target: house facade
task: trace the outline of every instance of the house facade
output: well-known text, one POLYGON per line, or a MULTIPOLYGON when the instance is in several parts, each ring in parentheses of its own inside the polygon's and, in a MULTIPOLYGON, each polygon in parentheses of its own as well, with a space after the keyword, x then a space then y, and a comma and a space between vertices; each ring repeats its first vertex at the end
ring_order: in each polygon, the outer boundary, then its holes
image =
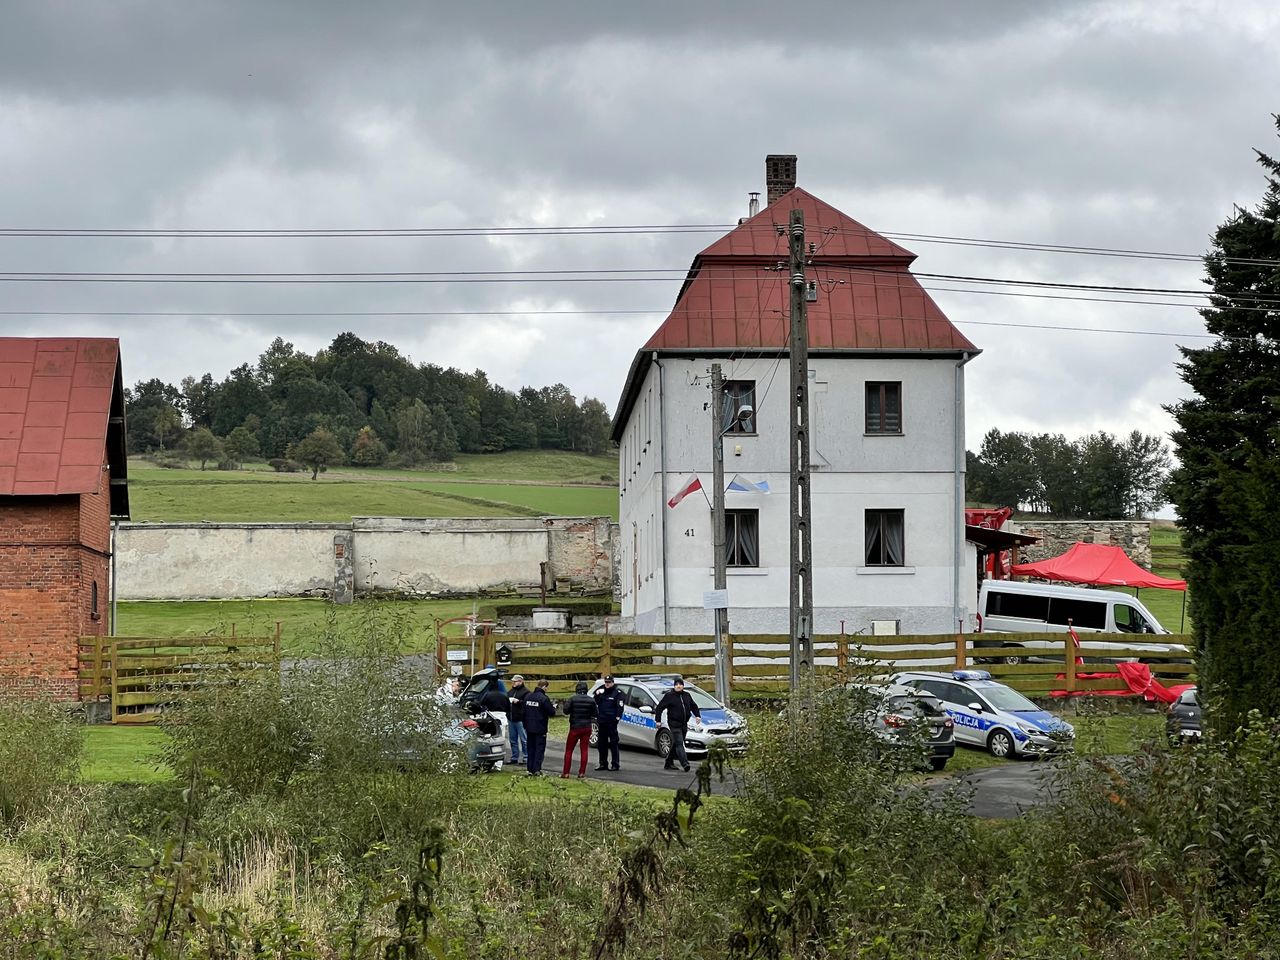
POLYGON ((964 366, 979 350, 953 326, 908 270, 915 256, 794 185, 794 158, 770 157, 770 204, 696 256, 673 311, 634 358, 613 425, 620 463, 620 589, 623 614, 640 634, 710 634, 714 620, 702 597, 713 585, 714 542, 710 507, 713 461, 710 364, 721 364, 727 399, 719 414, 724 456, 726 495, 729 613, 733 634, 787 634, 789 627, 789 303, 785 225, 793 208, 802 209, 810 248, 808 305, 814 631, 822 633, 896 630, 901 633, 948 633, 970 628, 976 601, 972 550, 964 539, 964 366), (702 489, 679 497, 696 476, 702 489), (752 416, 735 420, 735 410, 750 405, 752 416))
POLYGON ((0 691, 62 699, 78 698, 78 638, 106 633, 109 624, 111 519, 129 517, 123 393, 118 341, 111 339, 34 339, 0 338, 0 691))

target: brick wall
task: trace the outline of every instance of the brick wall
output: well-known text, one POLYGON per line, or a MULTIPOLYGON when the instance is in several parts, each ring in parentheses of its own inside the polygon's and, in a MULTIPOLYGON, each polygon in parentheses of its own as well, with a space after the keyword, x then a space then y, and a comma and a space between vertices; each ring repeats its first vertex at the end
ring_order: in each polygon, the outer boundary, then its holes
POLYGON ((98 492, 81 496, 0 498, 0 690, 26 695, 73 699, 78 695, 77 658, 79 636, 105 633, 107 617, 110 536, 108 490, 105 476, 98 492), (96 582, 97 618, 93 608, 96 582))

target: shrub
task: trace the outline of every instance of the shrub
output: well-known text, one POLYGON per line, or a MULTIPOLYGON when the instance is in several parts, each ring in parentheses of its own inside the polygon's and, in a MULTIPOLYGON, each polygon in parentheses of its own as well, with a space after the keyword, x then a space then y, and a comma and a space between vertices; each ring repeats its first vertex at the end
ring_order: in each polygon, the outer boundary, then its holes
POLYGON ((78 775, 82 743, 82 727, 72 720, 64 708, 45 702, 0 698, 0 822, 9 823, 22 820, 43 809, 56 794, 73 783, 78 775))
POLYGON ((285 458, 273 458, 267 461, 269 466, 271 466, 275 472, 284 472, 291 473, 300 472, 304 469, 303 464, 291 459, 285 458))

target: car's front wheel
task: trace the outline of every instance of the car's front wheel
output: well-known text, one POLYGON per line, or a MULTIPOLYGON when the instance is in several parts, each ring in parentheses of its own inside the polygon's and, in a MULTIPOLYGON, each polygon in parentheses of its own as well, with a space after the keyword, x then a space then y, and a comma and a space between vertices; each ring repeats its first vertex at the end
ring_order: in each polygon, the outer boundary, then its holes
MULTIPOLYGON (((1020 654, 1012 654, 1001 658, 1005 664, 1012 665, 1021 665, 1028 662, 1027 656, 1020 654)), ((1022 650, 1023 648, 1017 644, 1007 644, 1001 649, 1006 650, 1022 650)))
POLYGON ((663 729, 658 732, 655 741, 655 746, 659 755, 665 759, 670 756, 673 748, 673 743, 671 734, 669 730, 663 729))
POLYGON ((944 770, 947 763, 947 758, 943 757, 930 758, 929 765, 931 769, 936 772, 944 770))
POLYGON ((1012 736, 1006 731, 1002 729, 996 729, 988 739, 987 747, 991 755, 999 759, 1009 758, 1014 755, 1014 746, 1012 736))

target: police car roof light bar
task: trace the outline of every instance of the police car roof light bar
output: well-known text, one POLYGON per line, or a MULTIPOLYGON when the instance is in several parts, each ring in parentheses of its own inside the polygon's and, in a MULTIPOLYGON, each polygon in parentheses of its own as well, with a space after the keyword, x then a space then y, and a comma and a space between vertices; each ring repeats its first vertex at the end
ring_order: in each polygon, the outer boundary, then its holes
POLYGON ((992 676, 990 672, 983 670, 962 669, 964 670, 956 670, 952 672, 953 679, 964 681, 973 680, 991 680, 992 676))

